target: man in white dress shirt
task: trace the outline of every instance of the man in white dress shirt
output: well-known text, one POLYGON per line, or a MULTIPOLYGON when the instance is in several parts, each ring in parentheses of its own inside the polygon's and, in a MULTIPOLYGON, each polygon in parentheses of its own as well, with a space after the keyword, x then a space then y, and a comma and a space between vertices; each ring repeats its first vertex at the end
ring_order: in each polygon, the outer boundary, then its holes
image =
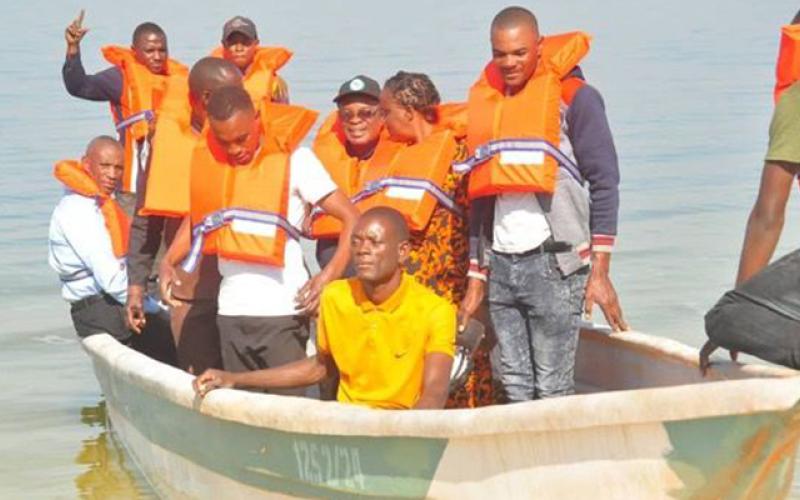
MULTIPOLYGON (((124 311, 128 284, 125 257, 115 255, 115 247, 126 243, 127 239, 119 235, 127 233, 129 220, 120 212, 120 219, 111 219, 102 207, 105 203, 116 204, 113 195, 122 179, 124 151, 119 142, 108 136, 99 136, 91 141, 79 164, 75 164, 69 177, 78 180, 72 187, 67 181, 65 193, 52 214, 49 232, 49 264, 60 276, 62 297, 69 303, 72 321, 80 338, 99 333, 109 333, 121 342, 132 346, 164 361, 169 361, 174 355, 174 347, 163 342, 169 338, 168 319, 158 314, 147 315, 147 327, 140 338, 135 339, 125 322, 124 311), (89 186, 96 192, 82 191, 76 184, 89 186), (117 230, 109 230, 117 221, 117 230)), ((152 298, 147 307, 148 312, 159 313, 159 308, 152 298)))

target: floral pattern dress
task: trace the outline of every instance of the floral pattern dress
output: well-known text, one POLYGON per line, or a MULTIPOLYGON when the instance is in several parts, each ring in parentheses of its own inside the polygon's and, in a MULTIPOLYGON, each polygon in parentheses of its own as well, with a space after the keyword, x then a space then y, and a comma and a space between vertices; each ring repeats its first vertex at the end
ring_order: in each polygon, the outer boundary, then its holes
MULTIPOLYGON (((457 215, 442 206, 437 206, 434 211, 428 224, 424 231, 414 232, 411 239, 411 250, 405 266, 405 271, 438 294, 458 306, 463 298, 466 290, 468 263, 468 226, 466 218, 457 215)), ((450 394, 446 408, 471 408, 493 404, 491 369, 488 351, 482 347, 474 354, 474 367, 463 386, 450 394)), ((467 189, 467 177, 451 171, 443 186, 444 191, 453 198, 466 215, 468 206, 467 189)), ((467 154, 466 145, 460 142, 458 151, 454 161, 464 160, 467 154)))

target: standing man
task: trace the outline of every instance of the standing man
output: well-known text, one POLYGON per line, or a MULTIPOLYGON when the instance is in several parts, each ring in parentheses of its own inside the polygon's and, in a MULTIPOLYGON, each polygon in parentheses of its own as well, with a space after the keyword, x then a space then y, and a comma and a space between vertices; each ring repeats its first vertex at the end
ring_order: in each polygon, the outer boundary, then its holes
MULTIPOLYGON (((383 120, 379 110, 380 86, 377 81, 367 76, 358 75, 341 84, 337 95, 333 100, 337 108, 326 120, 320 128, 313 144, 313 150, 338 186, 349 197, 353 197, 364 188, 365 173, 380 143, 385 146, 388 141, 386 137, 382 138, 383 120)), ((318 210, 312 213, 310 231, 311 237, 317 239, 316 257, 320 268, 324 267, 335 254, 338 238, 341 231, 341 225, 337 219, 318 210)))
POLYGON ((459 312, 459 324, 462 329, 482 301, 487 280, 490 314, 498 339, 499 364, 494 367, 509 402, 566 395, 574 392, 574 368, 581 313, 590 314, 595 303, 600 306, 614 331, 627 329, 609 273, 611 251, 617 230, 619 172, 615 149, 600 93, 585 82, 577 64, 588 50, 588 36, 578 33, 541 37, 535 15, 522 7, 508 7, 495 16, 490 31, 493 58, 469 93, 468 145, 472 156, 460 168, 470 171, 470 266, 468 290, 459 312), (561 94, 560 102, 549 97, 561 94))
MULTIPOLYGON (((81 62, 80 42, 89 30, 82 26, 84 10, 64 31, 67 45, 65 62, 62 71, 63 81, 69 94, 87 100, 108 102, 111 107, 112 118, 125 152, 125 166, 121 188, 124 193, 135 193, 138 176, 146 163, 148 148, 146 141, 149 131, 149 124, 154 118, 163 97, 172 80, 185 81, 187 70, 182 64, 168 58, 167 37, 162 28, 151 22, 142 23, 134 29, 131 47, 106 46, 101 49, 104 56, 113 66, 94 75, 87 75, 81 62)), ((126 196, 123 202, 124 208, 133 208, 133 196, 126 196)))
POLYGON ((243 74, 245 88, 252 97, 255 103, 261 103, 266 96, 273 102, 284 103, 289 103, 289 92, 287 84, 277 73, 289 60, 292 56, 292 52, 282 47, 261 46, 255 24, 251 19, 241 16, 235 16, 224 24, 221 42, 222 46, 214 50, 212 56, 221 57, 235 64, 243 74))
POLYGON ((776 103, 769 131, 769 145, 762 171, 758 195, 749 217, 736 280, 736 288, 727 292, 707 314, 704 322, 709 339, 700 352, 700 368, 705 373, 710 363, 709 356, 719 347, 730 350, 731 358, 735 360, 740 350, 765 360, 800 370, 800 250, 795 250, 769 265, 782 232, 787 202, 800 171, 800 68, 796 56, 800 47, 800 11, 790 25, 784 27, 777 70, 778 82, 775 93, 776 103))
POLYGON ((123 149, 117 141, 107 136, 99 136, 90 142, 81 161, 62 161, 56 164, 54 175, 68 190, 52 214, 49 235, 49 264, 58 274, 62 284, 62 297, 69 302, 74 327, 81 338, 100 333, 109 333, 122 343, 136 347, 165 362, 174 363, 174 352, 166 320, 153 299, 145 299, 148 322, 148 328, 135 338, 125 324, 123 305, 126 299, 127 280, 125 258, 128 241, 129 220, 114 198, 123 170, 123 149))
MULTIPOLYGON (((128 322, 137 333, 144 318, 144 300, 147 284, 160 248, 171 244, 180 225, 189 212, 190 171, 193 152, 200 140, 202 129, 206 121, 206 106, 211 92, 226 86, 242 86, 242 77, 237 67, 230 62, 220 58, 206 57, 195 63, 190 72, 188 82, 188 93, 180 95, 181 102, 170 106, 159 114, 153 139, 153 150, 146 173, 140 177, 136 213, 132 222, 128 266, 129 283, 126 310, 128 322)), ((178 270, 178 279, 171 292, 181 304, 171 310, 171 325, 176 347, 179 367, 192 373, 202 373, 204 369, 221 367, 219 333, 216 324, 217 305, 220 277, 215 256, 209 255, 201 259, 195 271, 190 274, 178 270)))
MULTIPOLYGON (((160 276, 163 297, 169 301, 176 277, 174 266, 188 253, 186 265, 190 269, 200 254, 217 255, 222 279, 219 295, 218 324, 220 333, 223 366, 227 371, 240 372, 278 366, 304 358, 309 332, 309 316, 316 313, 322 287, 343 273, 350 255, 350 234, 358 213, 343 193, 339 191, 317 158, 309 149, 297 147, 316 119, 316 113, 303 108, 266 102, 257 112, 248 93, 240 87, 224 87, 212 93, 207 106, 208 125, 206 134, 193 155, 190 198, 190 216, 192 231, 192 247, 189 253, 189 224, 184 224, 162 262, 160 276), (319 274, 310 278, 303 261, 303 253, 298 239, 307 204, 320 206, 344 223, 337 254, 319 274)), ((283 393, 301 395, 304 389, 288 389, 283 393)))

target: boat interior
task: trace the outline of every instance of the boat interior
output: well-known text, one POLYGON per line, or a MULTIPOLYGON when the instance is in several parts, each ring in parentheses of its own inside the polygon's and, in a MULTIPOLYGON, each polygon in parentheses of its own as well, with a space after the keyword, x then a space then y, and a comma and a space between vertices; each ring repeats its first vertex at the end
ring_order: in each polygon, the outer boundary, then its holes
POLYGON ((608 391, 626 390, 694 384, 725 380, 756 378, 780 378, 800 375, 799 371, 772 365, 715 360, 704 377, 699 370, 697 350, 674 340, 632 332, 613 333, 609 330, 587 325, 581 332, 576 363, 576 392, 584 394, 608 391))

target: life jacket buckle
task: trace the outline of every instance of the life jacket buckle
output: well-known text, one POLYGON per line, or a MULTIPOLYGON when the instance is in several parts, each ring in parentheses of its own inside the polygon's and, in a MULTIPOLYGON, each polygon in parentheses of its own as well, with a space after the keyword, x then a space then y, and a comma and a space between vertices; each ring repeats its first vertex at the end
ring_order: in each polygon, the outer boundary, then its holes
POLYGON ((224 217, 222 213, 218 212, 214 212, 205 218, 203 222, 203 232, 208 232, 217 228, 221 226, 224 221, 224 217))
POLYGON ((373 193, 378 191, 381 189, 381 185, 380 181, 371 181, 366 184, 365 189, 364 191, 368 193, 373 193))

